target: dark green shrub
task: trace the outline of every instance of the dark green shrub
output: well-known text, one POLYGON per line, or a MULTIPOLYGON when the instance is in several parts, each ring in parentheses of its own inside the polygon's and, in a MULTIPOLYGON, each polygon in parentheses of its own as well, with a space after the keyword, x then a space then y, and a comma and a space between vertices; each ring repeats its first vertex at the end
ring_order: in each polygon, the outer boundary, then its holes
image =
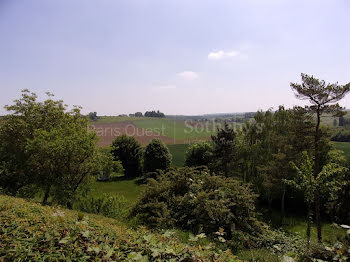
POLYGON ((135 138, 124 135, 120 135, 112 144, 112 149, 111 151, 114 157, 114 160, 120 160, 122 164, 125 171, 125 176, 129 178, 133 178, 141 175, 142 168, 141 167, 142 154, 142 150, 141 146, 135 138))
POLYGON ((153 139, 147 146, 145 150, 144 157, 144 172, 153 172, 159 169, 160 170, 166 170, 170 167, 172 158, 172 156, 170 153, 168 148, 161 140, 157 139, 153 139))
POLYGON ((151 227, 163 228, 176 227, 185 230, 189 230, 195 233, 203 233, 212 234, 221 228, 225 233, 225 238, 230 238, 234 232, 239 231, 251 234, 259 234, 261 229, 260 224, 256 217, 255 202, 257 195, 253 193, 249 186, 234 179, 211 175, 207 168, 183 168, 179 169, 173 169, 163 174, 159 175, 157 179, 150 179, 143 192, 140 199, 133 209, 130 215, 137 215, 140 222, 151 227))
POLYGON ((212 151, 213 149, 211 144, 207 142, 202 142, 198 143, 195 143, 189 146, 188 150, 186 152, 185 166, 193 167, 194 166, 208 166, 212 158, 212 151))

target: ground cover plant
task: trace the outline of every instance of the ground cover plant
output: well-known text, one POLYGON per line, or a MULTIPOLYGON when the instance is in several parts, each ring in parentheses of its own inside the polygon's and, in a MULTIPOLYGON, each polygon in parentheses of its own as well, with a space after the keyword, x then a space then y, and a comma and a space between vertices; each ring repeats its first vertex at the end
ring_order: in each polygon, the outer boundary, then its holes
POLYGON ((123 261, 239 261, 236 257, 232 255, 230 251, 221 251, 212 244, 205 247, 201 247, 195 244, 191 245, 181 243, 170 231, 160 234, 154 234, 144 228, 139 228, 135 230, 130 229, 115 220, 89 214, 53 207, 46 207, 17 198, 5 196, 0 196, 0 259, 4 261, 123 261))

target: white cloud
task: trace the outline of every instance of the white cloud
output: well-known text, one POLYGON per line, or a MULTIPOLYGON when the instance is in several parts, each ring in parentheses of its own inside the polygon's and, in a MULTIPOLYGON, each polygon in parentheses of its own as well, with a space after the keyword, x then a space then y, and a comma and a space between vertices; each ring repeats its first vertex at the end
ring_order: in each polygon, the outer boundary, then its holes
POLYGON ((176 74, 183 79, 188 80, 194 80, 199 78, 199 76, 196 72, 190 71, 183 71, 183 72, 176 74))
POLYGON ((177 88, 176 85, 159 85, 161 86, 157 86, 157 88, 162 89, 176 89, 177 88))
POLYGON ((240 53, 236 51, 232 51, 226 52, 222 50, 220 50, 216 52, 210 52, 208 55, 208 59, 213 60, 221 60, 227 58, 240 56, 240 53))

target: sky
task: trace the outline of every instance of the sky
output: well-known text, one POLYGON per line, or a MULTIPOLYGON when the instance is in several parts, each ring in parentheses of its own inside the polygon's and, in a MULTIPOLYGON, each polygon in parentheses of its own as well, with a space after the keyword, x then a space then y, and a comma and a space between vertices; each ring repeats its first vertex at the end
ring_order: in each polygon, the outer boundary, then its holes
MULTIPOLYGON (((20 96, 20 90, 28 89, 38 94, 41 99, 47 90, 69 105, 81 105, 84 112, 96 111, 100 115, 113 115, 158 109, 166 114, 180 114, 191 115, 211 113, 227 113, 274 109, 281 105, 289 107, 308 103, 296 100, 290 87, 290 82, 300 82, 300 73, 306 73, 327 81, 342 84, 350 83, 350 0, 131 0, 0 0, 0 115, 6 111, 2 107, 20 96)), ((341 101, 341 106, 350 107, 350 95, 341 101)))

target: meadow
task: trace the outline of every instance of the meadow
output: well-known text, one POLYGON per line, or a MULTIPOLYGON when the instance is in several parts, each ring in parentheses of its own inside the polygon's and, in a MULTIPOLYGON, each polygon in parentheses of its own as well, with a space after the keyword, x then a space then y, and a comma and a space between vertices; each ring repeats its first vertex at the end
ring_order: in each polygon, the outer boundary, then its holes
POLYGON ((342 150, 344 153, 347 159, 350 159, 350 142, 333 142, 335 148, 339 150, 342 150))

